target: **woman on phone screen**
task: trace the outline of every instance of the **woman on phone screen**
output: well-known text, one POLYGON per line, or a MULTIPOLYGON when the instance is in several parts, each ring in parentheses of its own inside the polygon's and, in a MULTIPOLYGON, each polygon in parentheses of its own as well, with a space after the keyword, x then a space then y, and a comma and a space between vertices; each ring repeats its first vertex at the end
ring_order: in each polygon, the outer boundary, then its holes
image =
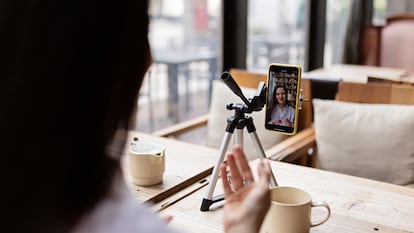
POLYGON ((277 85, 274 90, 272 95, 272 99, 273 103, 271 108, 269 112, 270 116, 270 123, 273 124, 290 127, 293 126, 295 116, 295 112, 294 108, 289 105, 287 101, 287 92, 286 88, 282 85, 277 85))

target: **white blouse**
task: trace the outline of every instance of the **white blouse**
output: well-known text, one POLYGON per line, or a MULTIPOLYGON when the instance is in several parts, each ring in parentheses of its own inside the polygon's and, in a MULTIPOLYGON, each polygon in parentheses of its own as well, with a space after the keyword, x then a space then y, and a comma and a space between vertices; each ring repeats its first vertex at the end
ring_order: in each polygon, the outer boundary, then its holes
POLYGON ((126 186, 121 174, 116 174, 111 194, 94 208, 95 209, 89 214, 83 217, 72 233, 167 233, 174 232, 167 228, 166 223, 161 220, 157 215, 146 206, 133 197, 132 193, 126 186))
POLYGON ((281 108, 280 109, 279 105, 276 105, 275 109, 274 107, 271 113, 271 119, 274 123, 275 124, 279 125, 286 126, 286 119, 288 119, 292 124, 294 121, 294 117, 295 111, 293 107, 286 105, 285 107, 281 108))

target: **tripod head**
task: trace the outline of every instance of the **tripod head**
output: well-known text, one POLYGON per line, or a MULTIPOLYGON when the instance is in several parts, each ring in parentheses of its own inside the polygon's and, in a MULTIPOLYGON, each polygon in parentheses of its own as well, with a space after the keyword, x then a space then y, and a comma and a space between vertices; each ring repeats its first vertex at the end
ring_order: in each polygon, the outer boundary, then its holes
POLYGON ((254 111, 261 111, 265 104, 266 98, 266 86, 264 82, 262 80, 259 84, 256 92, 254 96, 253 96, 248 99, 246 98, 238 85, 233 78, 229 72, 225 71, 221 76, 221 78, 224 82, 233 92, 234 93, 241 98, 244 103, 245 104, 228 104, 227 107, 228 110, 236 110, 241 111, 244 113, 251 113, 254 111))

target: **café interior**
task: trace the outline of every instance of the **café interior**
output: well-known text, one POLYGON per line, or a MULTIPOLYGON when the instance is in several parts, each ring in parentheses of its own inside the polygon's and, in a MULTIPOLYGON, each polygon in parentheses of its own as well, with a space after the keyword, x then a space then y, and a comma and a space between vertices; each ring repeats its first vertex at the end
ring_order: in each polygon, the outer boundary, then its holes
MULTIPOLYGON (((124 177, 138 201, 148 204, 161 215, 175 216, 169 226, 181 232, 223 232, 222 203, 212 201, 215 195, 223 192, 217 173, 217 164, 226 159, 224 153, 236 143, 242 144, 253 168, 264 155, 270 160, 273 176, 278 186, 293 186, 307 191, 313 199, 326 201, 330 208, 330 217, 322 225, 309 228, 311 232, 414 232, 414 106, 414 2, 407 0, 293 0, 289 1, 279 0, 182 0, 178 1, 150 0, 150 41, 153 63, 147 73, 140 94, 135 124, 131 128, 129 139, 137 138, 142 142, 154 142, 165 146, 165 169, 161 183, 150 185, 139 185, 131 175, 131 152, 127 150, 124 157, 124 177), (229 72, 247 99, 255 95, 261 82, 268 83, 268 67, 274 63, 301 66, 299 92, 288 96, 298 110, 296 134, 288 135, 265 129, 265 108, 245 114, 254 120, 255 131, 241 127, 229 133, 227 120, 235 114, 225 105, 245 102, 221 80, 223 72, 229 72), (202 212, 200 207, 206 198, 214 203, 202 212)), ((320 208, 312 208, 312 219, 321 219, 325 212, 320 208)))

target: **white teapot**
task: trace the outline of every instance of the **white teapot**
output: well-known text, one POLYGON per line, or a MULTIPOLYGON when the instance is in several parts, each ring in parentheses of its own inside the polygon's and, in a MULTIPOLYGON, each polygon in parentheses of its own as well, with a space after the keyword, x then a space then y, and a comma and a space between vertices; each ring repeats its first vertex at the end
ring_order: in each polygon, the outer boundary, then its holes
POLYGON ((129 170, 134 184, 144 186, 148 186, 158 184, 162 182, 163 178, 163 174, 165 170, 165 148, 162 144, 149 142, 143 142, 139 141, 135 137, 129 149, 129 170))

